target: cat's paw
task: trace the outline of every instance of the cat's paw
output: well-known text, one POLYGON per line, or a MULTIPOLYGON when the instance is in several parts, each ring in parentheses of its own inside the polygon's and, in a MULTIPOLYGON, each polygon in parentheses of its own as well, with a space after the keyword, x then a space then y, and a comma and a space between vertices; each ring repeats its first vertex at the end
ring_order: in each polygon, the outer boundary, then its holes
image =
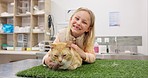
POLYGON ((79 66, 75 65, 71 65, 68 69, 73 70, 77 68, 79 66))
POLYGON ((62 65, 57 64, 53 64, 51 67, 51 69, 55 70, 59 69, 62 65))

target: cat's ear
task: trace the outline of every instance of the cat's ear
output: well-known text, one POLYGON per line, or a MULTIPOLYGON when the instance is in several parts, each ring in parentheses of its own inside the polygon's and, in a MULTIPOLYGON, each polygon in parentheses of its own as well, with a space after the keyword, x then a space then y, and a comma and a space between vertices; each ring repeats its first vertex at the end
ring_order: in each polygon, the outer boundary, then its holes
POLYGON ((71 47, 72 41, 66 41, 67 44, 66 45, 67 47, 71 47))
POLYGON ((51 45, 50 45, 51 50, 52 49, 56 46, 53 42, 51 45))

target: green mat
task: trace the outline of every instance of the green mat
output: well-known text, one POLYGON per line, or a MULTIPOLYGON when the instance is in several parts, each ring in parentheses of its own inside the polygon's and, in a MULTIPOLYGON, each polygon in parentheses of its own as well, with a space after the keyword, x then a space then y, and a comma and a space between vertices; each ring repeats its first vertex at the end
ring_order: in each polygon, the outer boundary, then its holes
POLYGON ((18 72, 16 75, 20 77, 26 77, 43 78, 148 78, 148 60, 96 60, 95 63, 91 64, 84 64, 79 68, 78 68, 75 70, 52 70, 48 68, 41 65, 33 67, 29 69, 22 71, 18 72))

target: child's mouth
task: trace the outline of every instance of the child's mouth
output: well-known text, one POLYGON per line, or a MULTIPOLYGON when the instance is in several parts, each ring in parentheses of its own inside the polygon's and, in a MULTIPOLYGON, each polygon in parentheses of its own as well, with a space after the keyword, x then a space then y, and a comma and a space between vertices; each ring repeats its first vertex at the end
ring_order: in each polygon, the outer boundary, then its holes
POLYGON ((73 26, 74 29, 77 30, 82 30, 77 26, 73 26))

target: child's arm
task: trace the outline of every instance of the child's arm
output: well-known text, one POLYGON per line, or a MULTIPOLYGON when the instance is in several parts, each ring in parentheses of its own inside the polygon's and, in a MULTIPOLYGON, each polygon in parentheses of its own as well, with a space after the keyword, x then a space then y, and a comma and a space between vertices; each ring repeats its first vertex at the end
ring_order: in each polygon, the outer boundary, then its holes
POLYGON ((86 52, 84 51, 75 44, 71 44, 71 47, 75 49, 73 50, 77 50, 75 51, 78 52, 78 53, 81 57, 83 60, 84 61, 89 63, 93 63, 96 59, 95 53, 93 52, 86 52))

